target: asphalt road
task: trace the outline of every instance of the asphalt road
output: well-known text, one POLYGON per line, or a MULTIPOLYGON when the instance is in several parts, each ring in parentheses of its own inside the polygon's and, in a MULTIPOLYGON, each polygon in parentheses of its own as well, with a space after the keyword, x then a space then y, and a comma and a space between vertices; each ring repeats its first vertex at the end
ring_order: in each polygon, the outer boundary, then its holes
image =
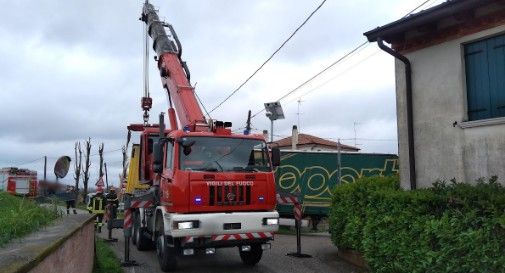
MULTIPOLYGON (((212 255, 202 255, 181 257, 178 264, 179 268, 177 272, 185 272, 210 273, 217 272, 221 273, 244 272, 273 273, 289 272, 290 273, 322 273, 326 272, 345 273, 358 273, 365 272, 349 264, 337 257, 336 247, 332 245, 330 238, 326 236, 302 236, 302 252, 314 256, 311 258, 294 258, 286 255, 286 253, 296 251, 296 237, 291 235, 276 235, 275 239, 272 243, 272 249, 264 251, 262 259, 255 267, 245 267, 242 263, 239 256, 237 248, 226 248, 216 249, 216 254, 212 255)), ((133 267, 125 268, 125 273, 143 273, 162 272, 159 267, 155 252, 154 250, 139 252, 133 244, 130 249, 130 259, 136 261, 141 265, 133 267)), ((117 255, 122 261, 124 258, 124 239, 122 231, 115 229, 112 236, 119 239, 118 242, 110 244, 117 255)), ((107 235, 107 230, 105 229, 98 235, 104 239, 107 235)))

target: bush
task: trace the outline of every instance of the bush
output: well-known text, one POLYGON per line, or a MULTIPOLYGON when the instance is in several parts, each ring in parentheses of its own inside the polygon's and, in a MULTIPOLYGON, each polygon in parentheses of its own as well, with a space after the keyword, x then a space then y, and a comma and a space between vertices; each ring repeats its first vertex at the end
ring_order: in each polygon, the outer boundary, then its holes
POLYGON ((333 241, 338 247, 351 248, 362 252, 372 272, 505 272, 505 188, 492 179, 487 183, 481 181, 474 185, 453 182, 449 184, 439 182, 434 184, 434 188, 409 191, 403 191, 391 183, 392 178, 383 178, 377 177, 374 181, 379 181, 382 186, 375 187, 368 185, 370 179, 360 180, 356 186, 343 185, 336 187, 330 219, 333 241), (352 198, 363 198, 356 201, 352 198), (343 213, 342 208, 347 209, 343 213))
POLYGON ((370 194, 380 189, 388 189, 399 190, 399 179, 396 177, 364 177, 353 183, 343 184, 336 187, 333 194, 332 206, 329 217, 330 223, 330 228, 333 242, 341 248, 362 251, 362 233, 366 217, 366 207, 370 194))

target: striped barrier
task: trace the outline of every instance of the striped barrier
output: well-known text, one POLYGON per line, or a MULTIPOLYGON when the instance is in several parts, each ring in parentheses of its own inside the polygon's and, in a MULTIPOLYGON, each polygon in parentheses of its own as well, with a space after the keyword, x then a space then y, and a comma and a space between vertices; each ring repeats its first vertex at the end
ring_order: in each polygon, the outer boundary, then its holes
POLYGON ((132 210, 130 209, 128 209, 124 211, 124 221, 123 228, 126 230, 131 228, 133 223, 132 216, 132 210))
POLYGON ((127 195, 124 201, 125 205, 123 225, 123 230, 125 239, 124 256, 124 261, 120 262, 123 267, 135 266, 139 264, 134 260, 130 260, 130 239, 132 235, 131 231, 133 223, 132 214, 134 206, 135 204, 136 206, 140 205, 140 202, 136 200, 132 200, 127 195))
POLYGON ((299 197, 287 195, 286 196, 282 196, 279 194, 277 194, 277 203, 283 205, 288 204, 292 204, 293 206, 293 212, 294 216, 297 221, 301 221, 301 220, 303 216, 301 203, 300 205, 298 198, 299 197))
POLYGON ((301 253, 301 230, 300 232, 301 226, 301 222, 303 215, 302 205, 300 203, 297 197, 289 195, 282 196, 278 193, 276 197, 278 204, 293 204, 293 213, 295 218, 296 230, 297 252, 288 253, 287 255, 299 258, 310 258, 310 255, 301 253))

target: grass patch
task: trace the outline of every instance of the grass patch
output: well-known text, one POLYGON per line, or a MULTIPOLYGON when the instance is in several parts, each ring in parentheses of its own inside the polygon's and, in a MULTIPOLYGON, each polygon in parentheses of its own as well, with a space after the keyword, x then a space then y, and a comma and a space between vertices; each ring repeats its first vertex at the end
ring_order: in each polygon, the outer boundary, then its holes
POLYGON ((21 237, 37 230, 50 223, 58 217, 58 213, 56 207, 54 206, 50 209, 40 207, 34 202, 26 198, 14 196, 4 192, 0 192, 0 248, 12 239, 21 237))
POLYGON ((95 263, 93 273, 124 273, 123 269, 120 264, 120 260, 116 256, 110 247, 101 239, 97 238, 96 241, 96 246, 95 263))

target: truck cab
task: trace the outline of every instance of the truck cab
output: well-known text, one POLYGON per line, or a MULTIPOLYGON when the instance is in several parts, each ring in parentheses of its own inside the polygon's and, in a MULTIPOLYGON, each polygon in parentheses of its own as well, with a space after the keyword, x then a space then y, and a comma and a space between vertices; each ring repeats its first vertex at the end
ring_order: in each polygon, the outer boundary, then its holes
POLYGON ((220 247, 238 247, 244 264, 254 264, 258 262, 264 249, 271 248, 269 243, 278 229, 278 214, 275 209, 276 197, 273 169, 276 159, 272 160, 267 144, 262 135, 233 135, 229 129, 210 132, 194 132, 179 130, 164 130, 164 134, 155 131, 160 127, 152 126, 144 130, 141 135, 141 142, 153 146, 149 148, 141 144, 140 162, 150 162, 149 168, 152 172, 148 190, 135 194, 139 197, 151 194, 156 202, 156 206, 136 209, 134 216, 134 242, 140 250, 147 249, 149 245, 154 245, 162 253, 171 253, 161 260, 169 260, 162 268, 169 269, 175 262, 174 254, 191 255, 197 252, 212 254, 220 247))

